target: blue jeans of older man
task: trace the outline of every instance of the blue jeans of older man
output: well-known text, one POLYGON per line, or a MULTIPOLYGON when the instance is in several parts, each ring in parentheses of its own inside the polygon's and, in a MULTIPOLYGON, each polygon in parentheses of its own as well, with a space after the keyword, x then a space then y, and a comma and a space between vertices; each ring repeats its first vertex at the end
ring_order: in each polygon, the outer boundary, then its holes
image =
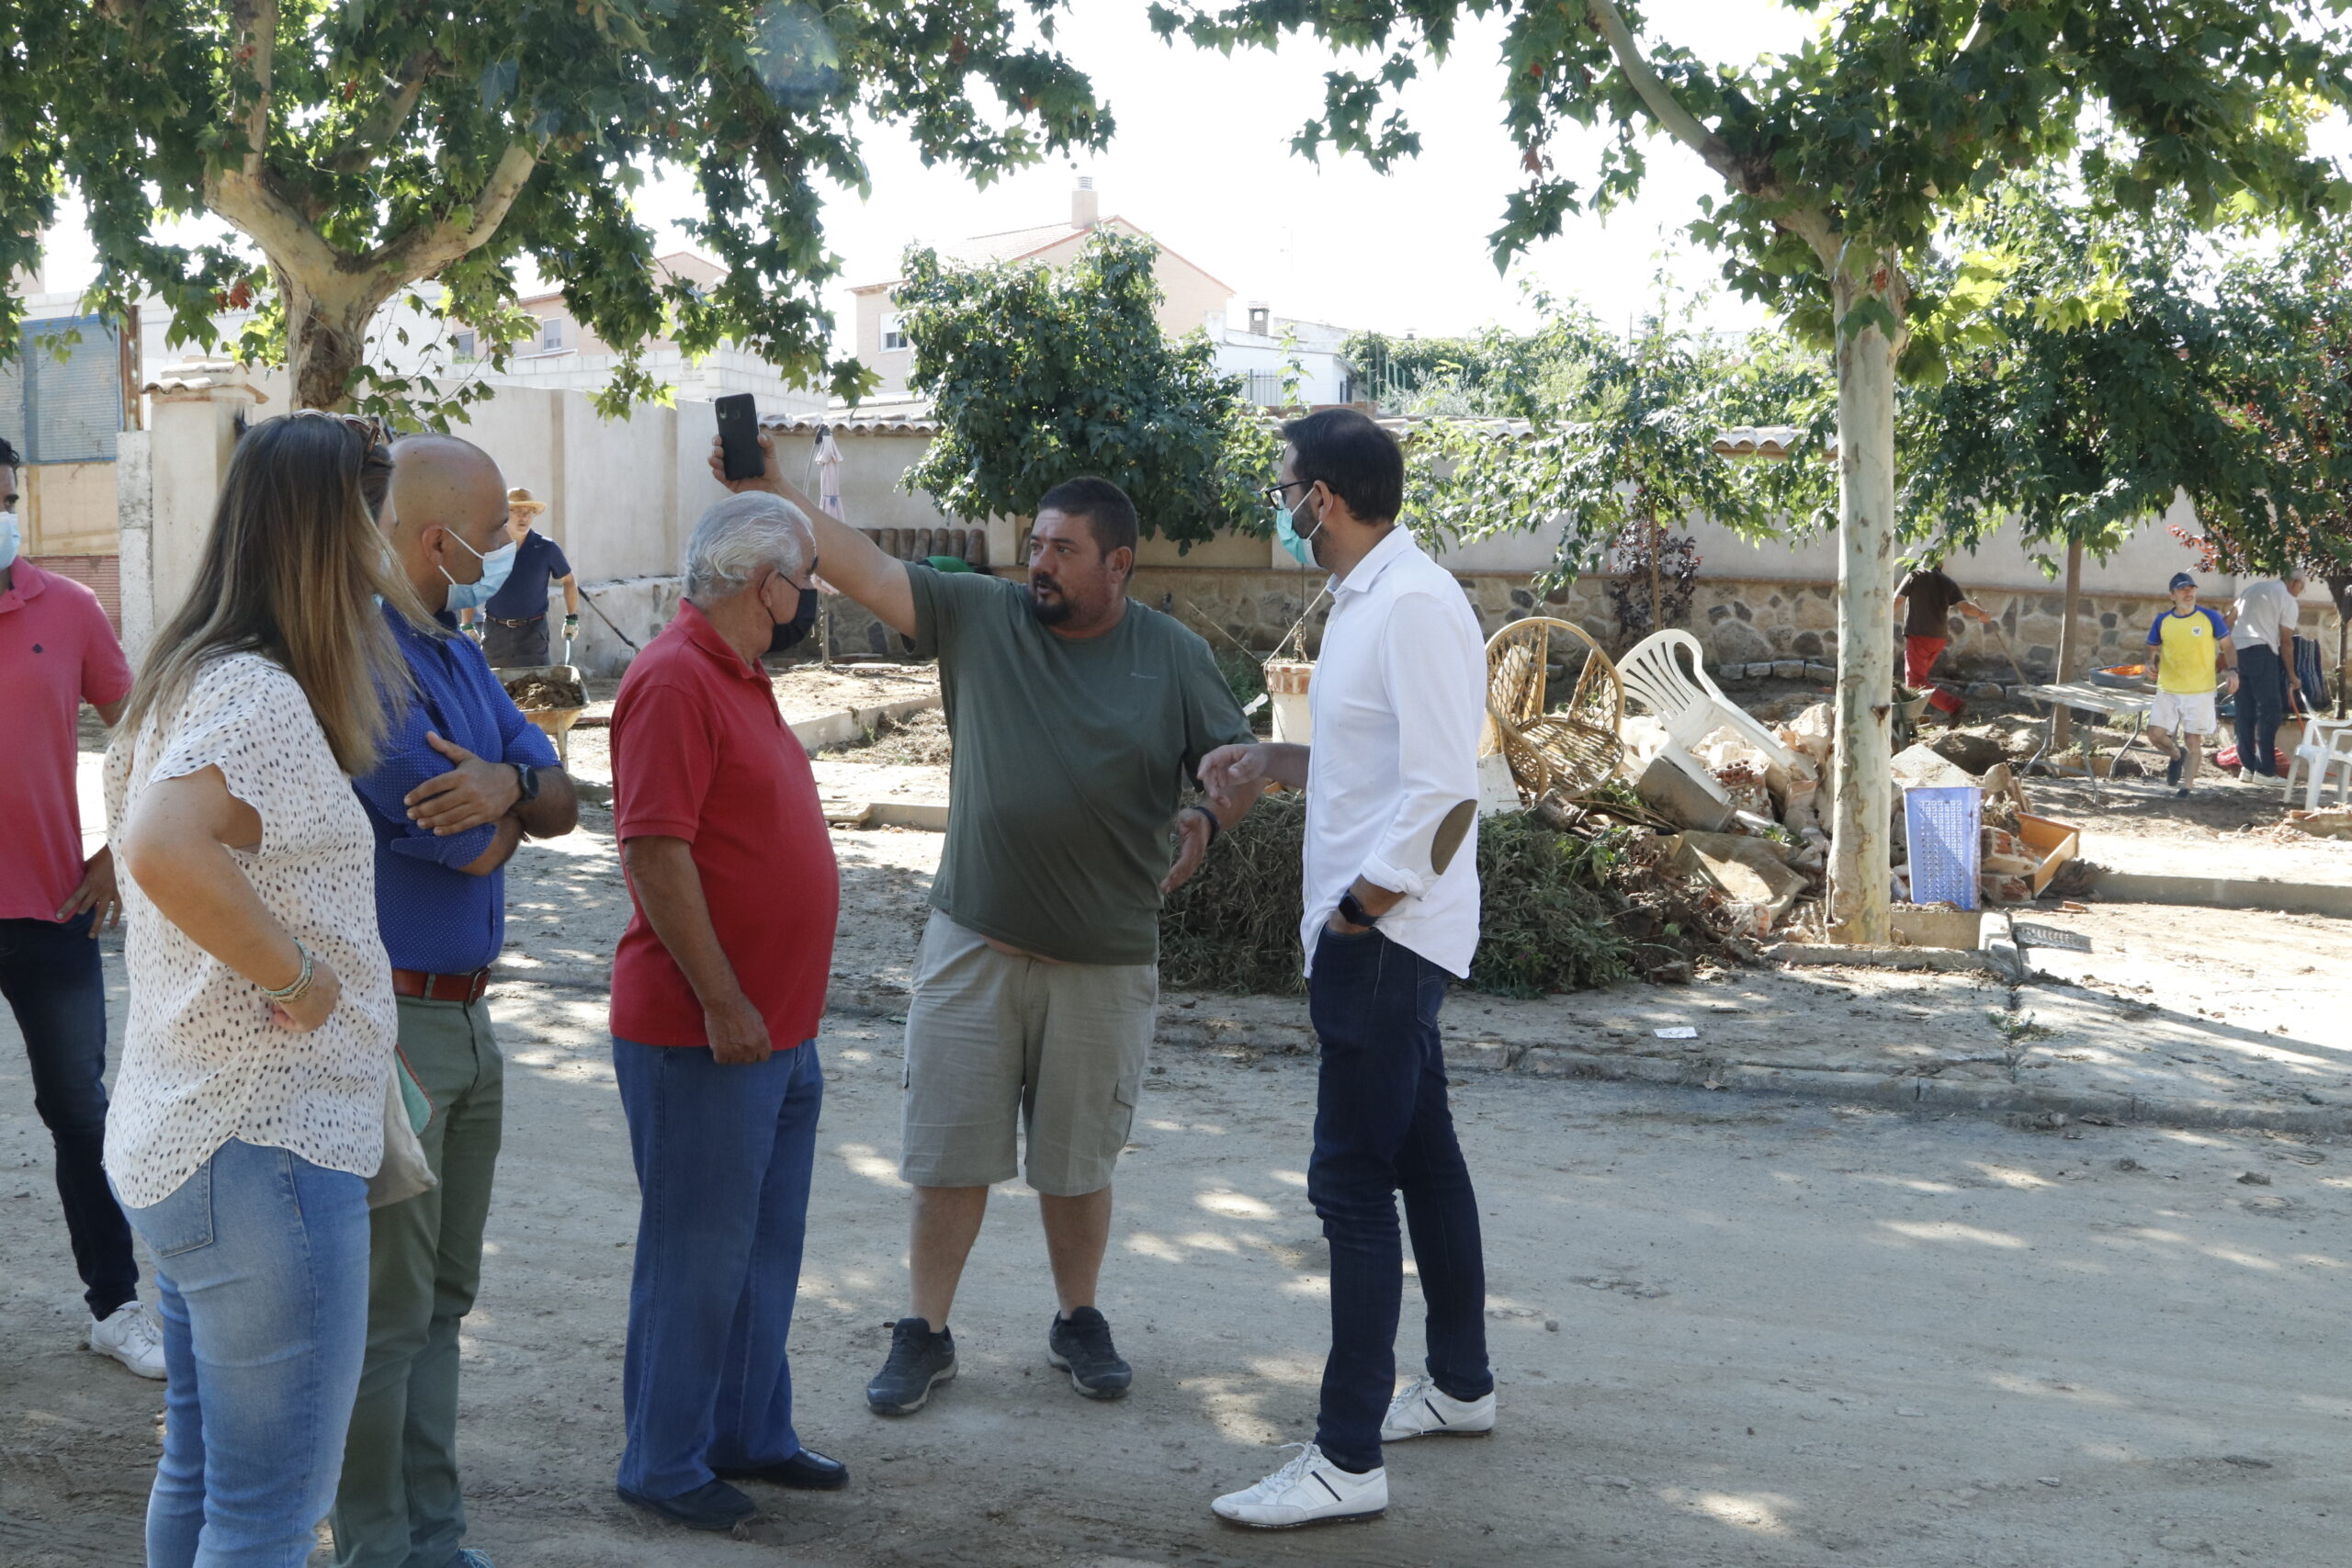
POLYGON ((1456 1399, 1476 1400, 1494 1388, 1485 1339, 1483 1247, 1476 1199, 1451 1117, 1438 1021, 1449 977, 1443 969, 1375 931, 1346 935, 1327 929, 1319 936, 1310 984, 1310 1017, 1320 1048, 1318 1095, 1307 1189, 1329 1245, 1332 1342, 1322 1382, 1317 1443, 1336 1464, 1361 1472, 1381 1464, 1380 1426, 1395 1387, 1395 1346, 1402 1305, 1402 1256, 1396 1200, 1401 1192, 1426 1313, 1427 1371, 1441 1390, 1456 1399))
POLYGON ((642 1195, 622 1382, 626 1443, 617 1478, 622 1489, 655 1499, 679 1496, 711 1482, 718 1469, 759 1468, 789 1461, 803 1449, 793 1424, 787 1342, 797 1290, 823 1077, 813 1040, 751 1065, 720 1065, 707 1048, 651 1046, 615 1038, 616 1074, 642 1195))

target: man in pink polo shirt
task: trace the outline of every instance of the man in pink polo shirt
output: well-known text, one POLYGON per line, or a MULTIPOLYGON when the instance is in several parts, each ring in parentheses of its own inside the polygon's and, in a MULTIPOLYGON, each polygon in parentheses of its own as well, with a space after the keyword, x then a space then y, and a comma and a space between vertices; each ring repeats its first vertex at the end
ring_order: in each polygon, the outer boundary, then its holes
POLYGON ((0 988, 26 1041, 37 1111, 54 1140, 56 1179, 73 1251, 94 1319, 86 1343, 145 1377, 165 1376, 159 1325, 137 1298, 138 1273, 129 1229, 100 1167, 105 1120, 106 1001, 96 930, 120 918, 110 851, 85 857, 76 789, 77 716, 85 700, 111 726, 133 683, 122 651, 94 593, 77 582, 44 570, 20 556, 17 453, 0 439, 0 816, 14 830, 0 836, 0 988))

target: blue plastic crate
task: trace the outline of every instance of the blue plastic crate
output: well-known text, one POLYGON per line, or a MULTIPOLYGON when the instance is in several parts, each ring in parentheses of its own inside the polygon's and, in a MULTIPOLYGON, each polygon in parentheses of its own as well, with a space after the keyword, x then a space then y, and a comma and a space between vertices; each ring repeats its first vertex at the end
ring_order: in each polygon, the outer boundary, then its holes
POLYGON ((1912 789, 1905 794, 1905 807, 1912 901, 1920 904, 1951 903, 1964 910, 1978 909, 1983 791, 1973 785, 1912 789))

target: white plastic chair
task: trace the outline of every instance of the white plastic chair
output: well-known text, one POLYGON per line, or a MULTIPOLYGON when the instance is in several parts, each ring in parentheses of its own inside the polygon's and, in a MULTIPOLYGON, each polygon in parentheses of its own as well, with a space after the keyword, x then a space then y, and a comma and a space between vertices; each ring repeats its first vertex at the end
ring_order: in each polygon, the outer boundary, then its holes
POLYGON ((2302 740, 2296 750, 2287 773, 2281 802, 2291 807, 2298 776, 2306 780, 2305 810, 2320 810, 2324 792, 2333 773, 2339 806, 2352 796, 2352 719, 2307 718, 2302 740))
POLYGON ((1705 671, 1702 646, 1689 632, 1672 629, 1657 632, 1635 646, 1617 665, 1628 703, 1640 705, 1665 725, 1669 741, 1663 754, 1717 798, 1729 798, 1691 748, 1718 728, 1730 727, 1783 767, 1794 765, 1797 755, 1770 729, 1724 695, 1705 671), (1685 670, 1679 655, 1687 649, 1690 669, 1685 670))

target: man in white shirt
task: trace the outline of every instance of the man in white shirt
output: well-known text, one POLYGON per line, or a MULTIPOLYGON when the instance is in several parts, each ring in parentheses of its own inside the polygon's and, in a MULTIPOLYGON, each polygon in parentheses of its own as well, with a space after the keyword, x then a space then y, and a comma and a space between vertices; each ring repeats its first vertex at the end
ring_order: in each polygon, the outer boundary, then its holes
POLYGON ((2306 581, 2303 569, 2291 566, 2282 579, 2259 579, 2245 585, 2233 609, 2232 637, 2241 678, 2234 719, 2242 780, 2273 777, 2282 772, 2274 747, 2275 734, 2286 713, 2293 664, 2292 641, 2300 615, 2299 600, 2306 581))
POLYGON ((1485 1344, 1483 1255, 1477 1203, 1451 1119, 1437 1020, 1450 977, 1466 976, 1477 940, 1476 748, 1486 685, 1482 636, 1461 587, 1397 525, 1404 463, 1395 440, 1355 410, 1326 410, 1289 423, 1275 503, 1279 539, 1332 573, 1332 603, 1310 692, 1312 745, 1227 745, 1204 759, 1199 774, 1221 812, 1244 804, 1273 782, 1306 791, 1303 928, 1312 1022, 1322 1051, 1308 1192, 1330 1244, 1332 1333, 1315 1442, 1257 1485, 1215 1499, 1215 1512, 1238 1524, 1270 1529, 1371 1517, 1388 1504, 1382 1444, 1429 1435, 1486 1434, 1495 1426, 1494 1386, 1485 1344), (1394 1346, 1401 1311, 1402 1258, 1395 1197, 1402 1191, 1428 1319, 1427 1372, 1396 1391, 1394 1346))

